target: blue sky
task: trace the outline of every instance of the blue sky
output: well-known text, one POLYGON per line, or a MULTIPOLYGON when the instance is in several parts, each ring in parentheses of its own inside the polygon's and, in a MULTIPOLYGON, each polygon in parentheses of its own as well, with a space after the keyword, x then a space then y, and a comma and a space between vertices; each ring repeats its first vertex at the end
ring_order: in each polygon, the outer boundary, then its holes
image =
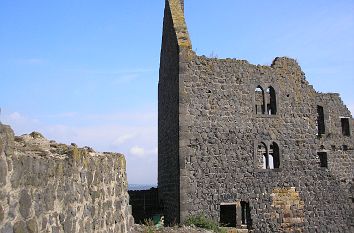
MULTIPOLYGON (((12 126, 17 135, 40 130, 47 138, 66 143, 76 142, 79 146, 89 145, 99 151, 112 151, 125 153, 128 165, 128 178, 130 183, 157 183, 157 89, 164 0, 95 1, 71 0, 52 1, 42 0, 0 0, 0 93, 1 121, 12 126)), ((245 59, 255 64, 269 65, 276 56, 287 56, 297 59, 311 84, 320 92, 339 92, 350 109, 354 112, 354 96, 352 90, 354 83, 354 1, 350 0, 288 0, 249 1, 226 0, 221 1, 205 0, 185 0, 186 18, 194 49, 200 55, 245 59)))

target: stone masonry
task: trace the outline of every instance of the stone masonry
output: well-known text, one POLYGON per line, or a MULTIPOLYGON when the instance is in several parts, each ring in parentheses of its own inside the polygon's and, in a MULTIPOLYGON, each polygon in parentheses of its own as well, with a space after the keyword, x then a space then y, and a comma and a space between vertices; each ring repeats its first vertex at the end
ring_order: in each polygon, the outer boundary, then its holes
POLYGON ((69 146, 45 139, 41 134, 37 133, 15 137, 10 127, 0 124, 0 233, 22 233, 51 232, 55 233, 96 232, 107 233, 115 232, 119 233, 130 232, 133 222, 127 189, 127 181, 124 155, 112 153, 98 153, 87 147, 79 148, 74 144, 69 146))
POLYGON ((177 0, 166 0, 164 18, 159 81, 158 180, 160 201, 164 208, 165 219, 167 223, 182 222, 191 215, 203 214, 221 222, 225 221, 239 228, 247 228, 256 232, 354 232, 353 198, 354 160, 354 123, 351 113, 343 103, 338 94, 317 92, 307 81, 304 72, 295 60, 286 57, 276 58, 270 66, 253 65, 244 60, 208 58, 196 55, 192 48, 184 18, 183 1, 177 0))

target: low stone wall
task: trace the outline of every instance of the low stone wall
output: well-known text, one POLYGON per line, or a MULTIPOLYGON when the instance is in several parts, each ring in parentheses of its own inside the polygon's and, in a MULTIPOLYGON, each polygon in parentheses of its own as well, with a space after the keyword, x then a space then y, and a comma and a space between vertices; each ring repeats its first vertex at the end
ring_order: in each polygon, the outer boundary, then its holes
POLYGON ((123 155, 112 153, 96 153, 90 147, 78 148, 73 144, 69 146, 45 139, 38 133, 15 137, 11 128, 0 124, 0 232, 4 233, 41 232, 64 232, 68 233, 75 232, 130 232, 133 222, 127 189, 125 159, 123 155))

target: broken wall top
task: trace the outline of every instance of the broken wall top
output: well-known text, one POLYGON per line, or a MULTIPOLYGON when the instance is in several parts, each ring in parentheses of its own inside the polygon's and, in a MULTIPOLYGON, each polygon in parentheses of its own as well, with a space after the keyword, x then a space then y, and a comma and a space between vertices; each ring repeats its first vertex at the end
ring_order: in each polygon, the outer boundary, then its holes
POLYGON ((174 29, 176 34, 179 47, 187 48, 192 50, 192 46, 190 38, 185 20, 184 12, 183 7, 184 9, 184 1, 182 0, 169 0, 165 3, 169 5, 168 6, 170 10, 173 22, 174 29))

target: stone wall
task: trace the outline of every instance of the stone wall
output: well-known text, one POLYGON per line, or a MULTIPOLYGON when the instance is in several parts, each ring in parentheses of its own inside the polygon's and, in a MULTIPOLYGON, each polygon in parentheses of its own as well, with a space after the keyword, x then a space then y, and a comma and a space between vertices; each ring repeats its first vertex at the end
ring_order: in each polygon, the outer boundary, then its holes
POLYGON ((175 30, 173 27, 173 21, 171 13, 172 7, 176 7, 176 5, 170 6, 166 0, 166 3, 164 21, 164 31, 162 40, 162 44, 160 64, 160 76, 158 90, 158 96, 159 100, 158 107, 158 170, 164 170, 165 172, 158 174, 159 195, 166 212, 166 216, 165 217, 168 223, 179 222, 179 190, 180 186, 179 175, 179 161, 178 157, 179 143, 179 111, 178 107, 179 67, 179 48, 175 30))
MULTIPOLYGON (((270 66, 253 65, 244 60, 230 59, 217 59, 198 56, 192 51, 182 12, 167 8, 179 1, 169 0, 166 8, 172 16, 172 24, 166 24, 170 19, 165 15, 164 35, 175 31, 175 36, 170 35, 162 45, 162 51, 178 45, 178 56, 162 56, 160 74, 160 81, 170 88, 159 89, 159 109, 178 109, 178 118, 172 118, 159 125, 159 132, 170 132, 170 135, 178 135, 179 149, 167 161, 160 151, 160 143, 171 138, 162 138, 159 133, 159 163, 166 165, 159 167, 159 177, 167 176, 174 180, 169 169, 177 169, 174 165, 178 161, 179 189, 176 194, 172 189, 166 191, 161 198, 165 205, 165 214, 171 219, 176 218, 183 222, 189 215, 204 214, 219 222, 221 206, 230 203, 247 203, 250 207, 251 228, 256 232, 353 232, 352 223, 352 191, 354 167, 354 129, 353 120, 350 113, 337 94, 318 94, 307 81, 304 73, 296 61, 288 58, 276 58, 270 66), (323 107, 324 115, 325 133, 318 134, 318 105, 323 107), (348 117, 350 127, 350 135, 346 136, 342 134, 341 117, 348 117), (278 164, 272 168, 269 164, 271 151, 277 151, 278 164), (177 101, 166 102, 162 96, 177 92, 177 101), (257 106, 259 101, 256 91, 257 86, 263 90, 263 106, 257 106), (166 197, 180 196, 167 202, 166 197), (263 144, 266 157, 261 151, 263 144), (165 77, 174 77, 172 82, 165 77), (176 204, 180 210, 176 213, 175 208, 176 204), (178 74, 178 82, 174 79, 178 74)), ((165 185, 166 181, 159 180, 159 187, 165 185)))
POLYGON ((353 138, 354 130, 354 122, 351 114, 347 107, 343 103, 339 95, 334 93, 318 93, 316 100, 316 103, 324 108, 325 122, 325 133, 317 137, 317 147, 318 151, 323 151, 328 153, 328 166, 331 173, 333 175, 344 185, 350 186, 354 178, 354 160, 353 156, 354 152, 354 142, 353 138), (342 117, 349 118, 351 132, 351 136, 344 136, 342 132, 341 119, 342 117))
POLYGON ((297 222, 288 222, 287 225, 295 224, 297 229, 304 231, 317 229, 322 232, 350 232, 348 222, 350 218, 351 210, 348 185, 352 182, 354 155, 352 150, 353 144, 353 136, 345 137, 338 133, 341 114, 351 117, 345 106, 333 98, 332 102, 326 100, 328 116, 325 121, 328 126, 326 136, 318 137, 316 125, 317 117, 318 93, 306 82, 304 74, 294 60, 286 58, 277 58, 271 66, 254 66, 245 61, 230 59, 219 60, 195 56, 186 67, 188 74, 184 76, 183 83, 184 98, 189 100, 180 104, 184 110, 189 132, 185 135, 188 145, 184 155, 185 173, 189 178, 181 186, 186 186, 187 198, 186 209, 188 214, 204 213, 218 221, 220 210, 220 204, 242 200, 250 203, 253 227, 260 232, 274 232, 284 228, 284 221, 269 218, 278 212, 272 206, 272 192, 277 189, 295 189, 304 203, 303 214, 299 215, 294 208, 285 211, 293 211, 290 216, 303 216, 301 225, 297 224, 298 218, 286 218, 297 222), (276 90, 277 110, 276 115, 256 114, 254 100, 256 86, 260 86, 265 90, 271 86, 276 90), (262 142, 269 146, 275 141, 279 147, 280 167, 276 169, 262 169, 257 151, 257 146, 262 142), (321 167, 317 152, 331 148, 330 144, 336 144, 336 152, 328 151, 328 168, 321 167), (321 147, 322 140, 330 134, 334 142, 325 142, 325 148, 321 147), (346 144, 349 148, 346 152, 340 149, 340 144, 346 144))
POLYGON ((80 148, 73 144, 69 146, 45 139, 38 132, 16 138, 9 126, 0 125, 0 232, 6 233, 39 232, 63 232, 67 233, 74 232, 129 232, 133 223, 127 190, 127 184, 124 155, 109 153, 96 153, 90 147, 80 148))

